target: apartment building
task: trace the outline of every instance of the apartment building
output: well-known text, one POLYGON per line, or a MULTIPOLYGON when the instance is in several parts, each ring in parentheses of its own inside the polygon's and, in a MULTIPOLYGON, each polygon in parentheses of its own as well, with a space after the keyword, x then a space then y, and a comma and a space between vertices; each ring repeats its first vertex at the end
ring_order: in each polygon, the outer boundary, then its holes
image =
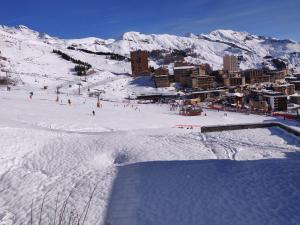
POLYGON ((282 84, 280 85, 275 85, 273 88, 274 91, 276 92, 280 92, 284 95, 293 95, 295 92, 295 85, 293 84, 282 84))
POLYGON ((300 105, 300 94, 295 94, 291 96, 290 97, 290 102, 296 104, 300 105))
POLYGON ((266 92, 264 93, 264 97, 269 106, 269 109, 276 112, 277 111, 286 111, 287 109, 287 105, 288 101, 287 100, 287 96, 282 94, 281 92, 275 92, 271 91, 273 92, 266 92))
POLYGON ((195 89, 209 90, 210 89, 214 88, 215 84, 214 78, 213 76, 205 75, 193 75, 195 76, 191 76, 188 81, 188 87, 195 89))
POLYGON ((233 77, 228 77, 224 78, 224 84, 226 87, 241 86, 245 85, 245 78, 241 76, 231 76, 233 77))
POLYGON ((252 84, 261 83, 263 79, 263 70, 261 69, 252 69, 244 71, 245 80, 247 84, 252 84))
POLYGON ((267 70, 263 72, 267 75, 270 75, 273 80, 273 82, 285 80, 285 78, 286 76, 284 71, 279 71, 275 70, 271 71, 272 70, 267 70))
POLYGON ((174 65, 174 78, 175 82, 182 83, 180 84, 184 87, 187 87, 188 85, 189 80, 192 75, 198 75, 198 71, 196 66, 189 64, 185 62, 176 62, 174 65))
POLYGON ((165 67, 161 67, 155 70, 154 83, 155 81, 156 88, 169 87, 170 85, 169 71, 168 68, 165 67))
POLYGON ((169 71, 167 67, 160 67, 155 70, 155 75, 158 76, 165 75, 169 75, 169 71))
POLYGON ((231 72, 238 72, 239 70, 239 64, 238 57, 237 57, 233 55, 225 55, 223 58, 223 67, 224 71, 231 72))
POLYGON ((295 85, 295 91, 300 91, 300 80, 295 80, 297 81, 291 81, 290 83, 294 85, 295 85))
POLYGON ((145 76, 151 75, 150 74, 148 62, 148 52, 146 51, 137 50, 139 51, 134 51, 130 53, 131 58, 131 62, 132 74, 134 77, 145 76))
POLYGON ((199 68, 199 75, 203 76, 206 75, 211 75, 212 71, 213 71, 210 65, 206 63, 204 64, 200 64, 198 70, 199 68))
POLYGON ((170 87, 170 83, 169 76, 167 75, 158 75, 160 76, 155 76, 154 79, 155 84, 156 88, 170 87))

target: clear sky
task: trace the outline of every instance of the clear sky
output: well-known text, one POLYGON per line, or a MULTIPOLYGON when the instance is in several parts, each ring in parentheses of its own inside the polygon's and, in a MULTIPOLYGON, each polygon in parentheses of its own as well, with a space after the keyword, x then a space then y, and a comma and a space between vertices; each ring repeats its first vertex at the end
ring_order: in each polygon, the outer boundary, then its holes
POLYGON ((166 33, 182 35, 191 32, 196 34, 209 32, 216 29, 230 29, 240 31, 247 31, 254 34, 264 35, 281 38, 288 38, 300 41, 300 0, 179 0, 104 0, 6 0, 1 1, 0 12, 0 24, 11 26, 23 24, 32 29, 62 38, 77 38, 91 36, 106 38, 115 38, 120 36, 127 31, 139 31, 143 33, 166 33))

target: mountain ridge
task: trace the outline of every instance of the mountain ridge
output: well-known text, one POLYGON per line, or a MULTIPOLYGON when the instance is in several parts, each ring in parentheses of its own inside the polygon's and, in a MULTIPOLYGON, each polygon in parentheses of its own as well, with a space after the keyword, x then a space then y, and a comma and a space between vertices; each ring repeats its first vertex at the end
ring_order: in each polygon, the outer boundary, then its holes
POLYGON ((164 50, 169 51, 176 50, 189 51, 193 53, 192 56, 187 57, 186 60, 193 63, 209 63, 214 69, 218 69, 222 68, 222 57, 227 54, 237 55, 243 59, 241 63, 241 69, 258 68, 263 65, 274 69, 270 59, 279 59, 286 63, 289 68, 300 72, 300 43, 289 39, 280 39, 251 34, 244 31, 241 32, 237 31, 221 29, 215 30, 207 34, 190 34, 186 36, 180 36, 168 34, 145 34, 135 31, 125 32, 119 39, 104 39, 96 37, 91 37, 76 39, 62 39, 32 30, 26 26, 22 25, 11 27, 0 25, 0 33, 2 37, 2 41, 11 41, 32 43, 34 41, 44 44, 51 48, 65 49, 70 46, 76 46, 94 52, 103 52, 120 54, 128 57, 131 51, 140 49, 149 51, 158 50, 164 50))

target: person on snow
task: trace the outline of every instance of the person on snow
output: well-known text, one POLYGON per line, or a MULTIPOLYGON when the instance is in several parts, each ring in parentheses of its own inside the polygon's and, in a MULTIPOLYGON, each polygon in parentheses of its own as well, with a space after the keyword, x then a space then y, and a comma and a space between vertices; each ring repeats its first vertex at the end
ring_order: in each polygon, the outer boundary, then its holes
POLYGON ((95 111, 93 109, 92 113, 94 117, 95 115, 95 111))

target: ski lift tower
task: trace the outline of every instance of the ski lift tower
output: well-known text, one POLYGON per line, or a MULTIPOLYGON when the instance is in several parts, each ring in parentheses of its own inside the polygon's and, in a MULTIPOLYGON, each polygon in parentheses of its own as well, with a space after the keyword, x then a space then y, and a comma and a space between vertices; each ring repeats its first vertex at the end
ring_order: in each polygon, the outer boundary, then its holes
POLYGON ((103 90, 98 89, 94 89, 96 93, 97 99, 97 108, 100 108, 100 95, 106 92, 103 90))
POLYGON ((78 87, 78 94, 81 95, 81 88, 79 88, 83 85, 80 83, 81 82, 77 83, 78 87))
POLYGON ((56 97, 56 102, 59 102, 59 98, 60 90, 62 87, 63 86, 57 86, 56 89, 57 99, 56 97))
POLYGON ((6 81, 7 91, 10 91, 9 80, 10 75, 9 77, 9 72, 6 68, 5 70, 2 71, 6 73, 6 81))

